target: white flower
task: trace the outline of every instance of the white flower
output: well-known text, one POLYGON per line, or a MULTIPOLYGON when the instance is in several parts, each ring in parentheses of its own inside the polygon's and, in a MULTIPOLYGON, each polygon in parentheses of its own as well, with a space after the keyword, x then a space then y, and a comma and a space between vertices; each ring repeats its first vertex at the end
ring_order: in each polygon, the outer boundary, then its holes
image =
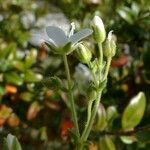
POLYGON ((90 35, 93 31, 92 30, 87 28, 88 29, 83 29, 80 31, 74 34, 69 36, 65 34, 65 32, 61 29, 57 27, 53 26, 49 26, 47 27, 46 28, 46 32, 48 36, 48 39, 44 39, 46 44, 56 53, 58 54, 62 54, 66 53, 67 54, 71 52, 72 52, 73 49, 71 48, 73 47, 81 40, 86 37, 90 35))

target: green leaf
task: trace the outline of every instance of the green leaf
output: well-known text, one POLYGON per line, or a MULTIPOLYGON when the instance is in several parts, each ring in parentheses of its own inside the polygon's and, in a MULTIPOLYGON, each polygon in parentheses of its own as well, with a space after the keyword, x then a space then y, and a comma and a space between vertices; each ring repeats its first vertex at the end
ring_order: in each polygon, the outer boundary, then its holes
POLYGON ((14 84, 19 86, 23 84, 23 80, 21 76, 18 76, 20 75, 15 72, 9 72, 11 73, 7 72, 9 73, 4 74, 4 77, 7 83, 9 83, 14 84))
POLYGON ((24 100, 22 101, 27 101, 28 102, 32 100, 33 98, 33 94, 29 92, 23 92, 19 95, 20 99, 24 100))
POLYGON ((2 86, 0 86, 0 96, 4 94, 5 94, 5 88, 2 86))
POLYGON ((136 96, 131 99, 129 103, 125 109, 123 113, 122 120, 122 128, 125 129, 131 129, 138 125, 142 119, 145 111, 146 103, 146 98, 144 93, 143 92, 139 92, 136 96))
POLYGON ((41 81, 42 77, 42 75, 37 73, 35 73, 31 70, 27 70, 25 73, 25 74, 24 78, 25 82, 36 82, 41 81))
POLYGON ((0 59, 2 59, 6 58, 4 59, 8 58, 11 59, 9 58, 14 58, 16 53, 16 44, 15 43, 11 43, 5 48, 0 50, 0 59))
POLYGON ((121 136, 120 138, 123 143, 127 144, 131 144, 136 141, 136 137, 134 136, 121 136))
POLYGON ((111 126, 115 118, 116 119, 118 116, 119 115, 117 110, 115 106, 109 106, 106 111, 107 118, 108 126, 111 126))
POLYGON ((98 145, 100 150, 116 150, 115 144, 113 142, 111 138, 112 137, 107 136, 103 136, 105 137, 100 138, 98 145))
POLYGON ((37 50, 33 49, 26 55, 25 62, 25 68, 27 69, 31 67, 36 61, 37 55, 37 50))
POLYGON ((12 63, 14 67, 20 71, 24 72, 23 71, 25 70, 25 66, 23 62, 19 60, 14 60, 12 63))
POLYGON ((22 150, 21 146, 17 138, 14 136, 10 134, 9 133, 6 139, 5 137, 3 144, 4 150, 22 150))
POLYGON ((50 77, 45 79, 42 81, 41 81, 45 87, 46 87, 53 90, 58 90, 62 88, 63 87, 62 82, 60 78, 56 76, 52 77, 50 77))
POLYGON ((41 127, 40 130, 40 139, 43 141, 47 141, 48 139, 47 132, 47 128, 45 127, 41 127))
POLYGON ((118 8, 117 12, 124 20, 130 24, 133 24, 134 22, 133 15, 132 17, 133 13, 132 15, 132 10, 127 7, 123 7, 119 9, 118 8))
POLYGON ((133 2, 131 6, 132 10, 133 13, 135 17, 138 17, 139 11, 140 13, 140 5, 138 3, 134 2, 133 2))

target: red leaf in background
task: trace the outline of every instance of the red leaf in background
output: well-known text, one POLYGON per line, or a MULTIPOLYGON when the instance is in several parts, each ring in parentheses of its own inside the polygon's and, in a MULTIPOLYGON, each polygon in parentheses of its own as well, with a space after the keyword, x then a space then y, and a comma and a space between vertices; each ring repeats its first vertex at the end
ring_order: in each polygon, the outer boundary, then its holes
POLYGON ((123 55, 121 56, 117 59, 116 60, 112 60, 111 66, 114 67, 119 67, 117 68, 124 66, 126 63, 127 65, 128 60, 128 56, 127 55, 123 55))
POLYGON ((63 138, 67 138, 69 133, 69 129, 73 128, 74 126, 74 124, 69 120, 66 119, 62 121, 61 126, 61 137, 63 138))
POLYGON ((5 119, 2 117, 0 117, 0 126, 1 128, 4 124, 6 120, 7 119, 5 119))
POLYGON ((35 119, 41 109, 41 107, 38 102, 37 103, 36 101, 32 103, 29 107, 27 111, 27 115, 25 116, 27 116, 27 120, 29 120, 29 121, 34 119, 34 117, 35 119))
POLYGON ((5 89, 6 93, 15 94, 17 93, 17 89, 16 86, 10 85, 6 85, 5 89))
POLYGON ((7 124, 11 127, 16 127, 20 124, 20 120, 15 114, 11 114, 7 120, 7 124))

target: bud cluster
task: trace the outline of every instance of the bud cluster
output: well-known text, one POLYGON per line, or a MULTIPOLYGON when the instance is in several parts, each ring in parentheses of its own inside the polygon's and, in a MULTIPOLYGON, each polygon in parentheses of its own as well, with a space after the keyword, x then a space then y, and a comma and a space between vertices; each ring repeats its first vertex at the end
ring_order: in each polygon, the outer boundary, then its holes
POLYGON ((92 24, 91 22, 94 31, 93 35, 96 42, 102 44, 105 40, 106 39, 105 45, 104 52, 105 57, 113 57, 115 55, 116 51, 116 44, 113 38, 112 32, 111 30, 108 34, 107 40, 106 37, 106 33, 104 25, 102 20, 99 16, 95 16, 92 21, 92 24))

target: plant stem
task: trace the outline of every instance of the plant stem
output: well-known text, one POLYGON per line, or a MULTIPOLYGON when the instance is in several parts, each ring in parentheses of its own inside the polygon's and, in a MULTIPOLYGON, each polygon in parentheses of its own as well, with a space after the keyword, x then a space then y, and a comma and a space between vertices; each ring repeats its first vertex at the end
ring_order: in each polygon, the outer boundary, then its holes
POLYGON ((104 73, 104 77, 103 80, 107 80, 106 79, 108 75, 109 70, 111 63, 112 58, 110 57, 108 57, 107 60, 106 68, 104 73))
POLYGON ((101 80, 101 74, 103 62, 103 54, 102 43, 98 43, 99 55, 99 67, 98 72, 99 80, 101 80))
POLYGON ((93 100, 90 100, 88 103, 87 118, 87 125, 90 120, 91 116, 91 112, 92 108, 93 100))
POLYGON ((91 117, 89 122, 87 122, 87 124, 84 130, 80 140, 81 143, 84 143, 87 139, 91 130, 92 126, 93 125, 96 114, 99 104, 101 98, 102 90, 98 93, 97 98, 98 99, 96 99, 92 110, 91 117))
POLYGON ((102 66, 103 62, 103 56, 102 43, 98 43, 99 55, 100 66, 102 66))
POLYGON ((77 118, 77 114, 76 113, 74 100, 72 90, 72 84, 71 80, 69 67, 68 64, 67 56, 65 55, 63 55, 63 58, 65 69, 66 74, 67 78, 68 86, 70 101, 70 105, 72 114, 73 120, 75 127, 75 132, 76 130, 75 134, 76 132, 78 139, 80 136, 80 135, 77 118))
MULTIPOLYGON (((84 145, 84 143, 87 139, 89 135, 92 128, 92 126, 94 122, 95 117, 98 109, 101 98, 102 93, 103 89, 99 89, 101 90, 97 93, 97 99, 95 101, 92 111, 90 120, 88 121, 86 125, 82 135, 80 139, 80 145, 81 145, 79 150, 82 150, 84 146, 83 143, 84 145)), ((109 57, 108 56, 107 61, 106 67, 103 80, 106 80, 108 75, 109 70, 111 62, 111 57, 109 57)), ((101 57, 100 60, 102 60, 101 57)))

